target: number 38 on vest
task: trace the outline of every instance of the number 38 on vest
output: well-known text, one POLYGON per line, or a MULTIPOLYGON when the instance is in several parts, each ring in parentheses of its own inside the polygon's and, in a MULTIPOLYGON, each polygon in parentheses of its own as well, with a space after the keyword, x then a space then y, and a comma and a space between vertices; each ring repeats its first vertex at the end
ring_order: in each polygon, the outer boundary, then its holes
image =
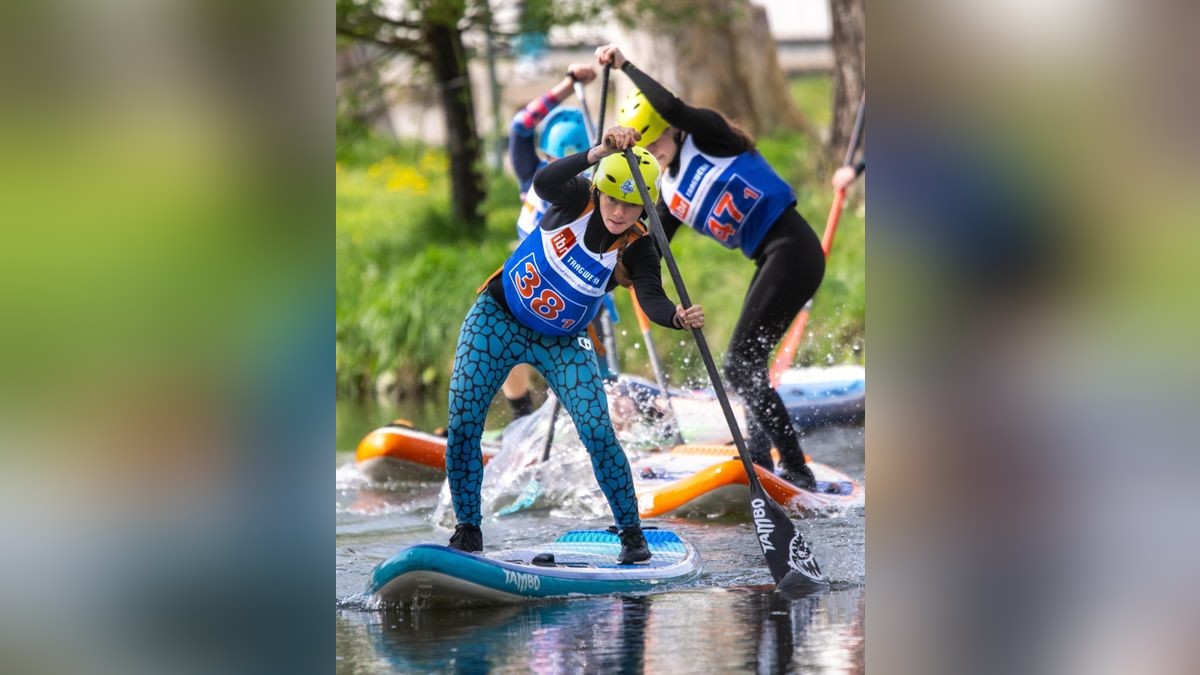
POLYGON ((591 208, 575 221, 551 231, 538 229, 524 239, 505 264, 503 270, 503 283, 506 301, 513 316, 525 326, 547 335, 571 335, 584 330, 598 312, 608 282, 616 265, 618 254, 616 250, 598 254, 587 250, 583 245, 583 236, 591 208))

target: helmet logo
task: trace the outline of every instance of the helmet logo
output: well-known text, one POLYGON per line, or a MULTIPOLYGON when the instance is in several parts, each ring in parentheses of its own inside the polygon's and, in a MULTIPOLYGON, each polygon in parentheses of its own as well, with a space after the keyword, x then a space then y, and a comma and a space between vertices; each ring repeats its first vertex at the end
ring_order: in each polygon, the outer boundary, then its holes
POLYGON ((623 194, 627 196, 634 191, 634 186, 631 178, 623 182, 619 187, 623 194))

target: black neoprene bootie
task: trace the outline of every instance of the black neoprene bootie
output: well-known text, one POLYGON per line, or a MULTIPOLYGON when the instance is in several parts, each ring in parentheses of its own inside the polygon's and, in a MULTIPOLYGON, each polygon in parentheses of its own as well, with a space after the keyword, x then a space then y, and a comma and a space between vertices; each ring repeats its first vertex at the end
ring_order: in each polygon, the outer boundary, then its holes
POLYGON ((618 533, 622 546, 618 559, 619 564, 630 564, 647 561, 652 557, 640 525, 626 528, 618 533))
POLYGON ((466 524, 456 524, 455 532, 450 539, 448 547, 454 549, 469 553, 479 552, 483 550, 483 542, 481 529, 478 526, 466 524))
POLYGON ((778 474, 780 478, 792 483, 805 490, 814 491, 816 487, 816 483, 815 478, 810 468, 806 463, 797 468, 785 468, 778 474))

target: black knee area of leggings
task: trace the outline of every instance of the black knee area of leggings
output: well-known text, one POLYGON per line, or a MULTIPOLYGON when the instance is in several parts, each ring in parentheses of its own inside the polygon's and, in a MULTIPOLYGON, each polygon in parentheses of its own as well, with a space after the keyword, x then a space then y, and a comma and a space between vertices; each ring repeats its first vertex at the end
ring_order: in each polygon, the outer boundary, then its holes
POLYGON ((533 412, 533 402, 529 393, 527 392, 522 396, 515 399, 506 399, 511 407, 513 413, 513 417, 517 418, 529 415, 533 412))
POLYGON ((747 393, 754 390, 759 375, 753 371, 757 369, 747 363, 746 356, 736 349, 731 349, 727 354, 723 366, 723 376, 730 389, 739 395, 744 397, 747 393))

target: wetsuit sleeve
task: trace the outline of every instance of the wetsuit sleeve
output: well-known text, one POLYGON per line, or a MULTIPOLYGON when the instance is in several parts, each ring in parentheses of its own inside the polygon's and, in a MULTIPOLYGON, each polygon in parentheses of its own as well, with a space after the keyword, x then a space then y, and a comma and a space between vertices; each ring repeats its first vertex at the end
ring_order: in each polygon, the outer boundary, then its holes
POLYGON ((734 156, 747 150, 744 142, 730 127, 723 116, 714 110, 689 106, 648 75, 627 61, 622 69, 642 92, 655 110, 673 127, 683 130, 692 136, 701 151, 714 156, 734 156))
POLYGON ((533 136, 523 136, 513 133, 509 139, 508 150, 514 173, 519 185, 520 194, 526 194, 531 187, 533 177, 541 163, 535 149, 533 136))
POLYGON ((648 317, 657 324, 670 328, 679 329, 674 323, 675 305, 666 295, 662 285, 660 257, 658 250, 649 236, 644 236, 629 245, 621 256, 632 281, 639 302, 648 317))
POLYGON ((549 92, 532 101, 516 113, 510 124, 510 134, 508 148, 510 159, 522 193, 527 192, 540 163, 535 144, 535 128, 560 102, 549 92))
MULTIPOLYGON (((587 205, 590 198, 590 183, 577 175, 589 166, 587 156, 589 151, 585 150, 550 163, 538 170, 533 179, 533 187, 541 198, 569 215, 580 214, 587 205)), ((543 218, 543 226, 548 222, 543 218)))

